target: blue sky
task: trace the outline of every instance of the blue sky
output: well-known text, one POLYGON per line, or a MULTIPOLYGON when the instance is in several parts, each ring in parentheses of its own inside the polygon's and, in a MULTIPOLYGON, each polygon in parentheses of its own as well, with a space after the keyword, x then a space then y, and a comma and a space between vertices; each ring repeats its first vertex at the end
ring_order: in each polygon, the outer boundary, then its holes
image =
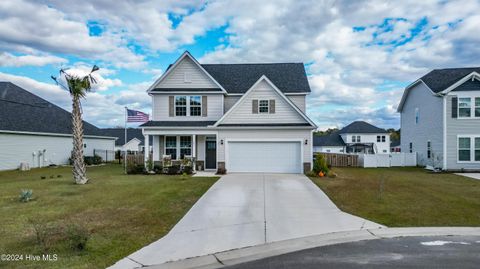
POLYGON ((292 0, 276 1, 149 1, 135 2, 81 1, 18 1, 8 0, 0 2, 0 81, 11 81, 69 110, 70 102, 68 95, 51 81, 50 75, 55 75, 60 68, 69 68, 73 72, 86 72, 94 63, 101 67, 96 88, 83 102, 85 120, 102 127, 123 125, 123 107, 127 106, 150 113, 150 99, 145 91, 184 50, 189 50, 201 63, 278 62, 305 62, 312 92, 307 99, 307 114, 323 129, 343 126, 354 120, 365 120, 384 128, 399 128, 399 116, 396 109, 404 87, 432 69, 452 67, 479 66, 477 60, 480 50, 480 37, 475 34, 480 22, 479 1, 471 0, 447 1, 296 1, 292 0))

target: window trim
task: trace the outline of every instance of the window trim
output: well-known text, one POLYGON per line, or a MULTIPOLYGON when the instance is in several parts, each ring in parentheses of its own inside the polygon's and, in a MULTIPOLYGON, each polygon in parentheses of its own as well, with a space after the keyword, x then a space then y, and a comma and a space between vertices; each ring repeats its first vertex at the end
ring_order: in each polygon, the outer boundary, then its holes
POLYGON ((188 116, 191 117, 201 117, 203 108, 202 110, 203 105, 202 100, 203 99, 201 95, 190 95, 192 96, 188 96, 188 116), (191 107, 192 109, 191 98, 194 97, 199 97, 199 101, 200 105, 199 106, 195 105, 192 107, 199 107, 200 109, 200 114, 198 115, 191 115, 191 107))
POLYGON ((266 99, 259 99, 258 102, 258 113, 261 114, 269 114, 270 112, 270 100, 266 99), (267 102, 266 109, 267 107, 267 111, 265 112, 261 112, 260 108, 261 106, 262 101, 267 102))
MULTIPOLYGON (((167 148, 166 143, 167 137, 174 137, 175 139, 176 146, 175 147, 175 158, 172 157, 172 160, 182 160, 181 155, 181 148, 182 150, 181 143, 181 137, 190 137, 190 155, 193 155, 193 140, 191 136, 189 135, 165 135, 164 138, 163 142, 164 146, 163 154, 166 155, 168 154, 166 152, 167 148)), ((169 149, 174 149, 171 147, 169 147, 169 149)), ((188 147, 184 147, 182 148, 186 148, 188 147)))
POLYGON ((381 137, 381 142, 386 142, 386 136, 384 135, 382 136, 381 137))
POLYGON ((473 111, 472 116, 476 118, 480 118, 480 114, 479 116, 476 116, 476 110, 477 108, 480 109, 480 97, 473 97, 473 111), (478 98, 479 102, 479 104, 477 107, 476 102, 478 98))
POLYGON ((457 159, 457 163, 480 163, 480 160, 476 161, 475 158, 475 138, 479 138, 480 140, 480 134, 475 135, 467 134, 463 134, 461 135, 457 135, 456 155, 457 156, 456 161, 457 159), (460 161, 459 158, 459 138, 470 138, 470 161, 460 161))
POLYGON ((174 116, 177 117, 190 117, 195 118, 202 117, 203 115, 203 99, 201 95, 174 95, 174 116), (191 97, 195 97, 199 97, 200 101, 200 115, 191 116, 191 106, 190 101, 191 97), (177 105, 176 101, 177 97, 185 97, 186 99, 186 106, 185 104, 186 110, 186 115, 177 115, 177 109, 176 111, 177 105))

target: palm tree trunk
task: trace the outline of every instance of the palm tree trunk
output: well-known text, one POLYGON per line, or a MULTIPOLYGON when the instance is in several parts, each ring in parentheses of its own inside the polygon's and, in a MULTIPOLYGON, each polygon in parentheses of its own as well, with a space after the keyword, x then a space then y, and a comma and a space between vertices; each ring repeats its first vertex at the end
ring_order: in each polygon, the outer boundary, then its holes
POLYGON ((72 108, 72 125, 73 139, 73 150, 72 154, 73 162, 73 173, 74 179, 76 184, 85 184, 88 180, 86 176, 86 169, 83 157, 83 123, 81 115, 80 96, 72 96, 73 101, 72 108))

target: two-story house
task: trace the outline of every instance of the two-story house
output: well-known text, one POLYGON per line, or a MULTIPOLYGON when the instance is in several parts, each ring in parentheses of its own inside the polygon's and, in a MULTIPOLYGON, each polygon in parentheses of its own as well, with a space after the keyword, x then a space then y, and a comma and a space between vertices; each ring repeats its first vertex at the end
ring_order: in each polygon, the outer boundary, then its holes
POLYGON ((341 129, 328 135, 320 136, 314 136, 314 152, 337 153, 357 153, 374 154, 383 153, 387 154, 390 153, 390 137, 388 133, 385 129, 382 129, 363 121, 355 121, 341 129))
POLYGON ((430 72, 406 87, 397 111, 401 113, 401 152, 417 152, 418 164, 431 166, 445 170, 480 170, 480 67, 474 68, 463 68, 437 69, 430 72))
POLYGON ((153 136, 153 161, 160 161, 164 155, 170 155, 174 161, 190 155, 196 159, 197 168, 208 169, 224 168, 231 172, 267 172, 300 173, 310 171, 312 164, 312 132, 317 126, 305 115, 306 103, 306 95, 310 93, 310 89, 303 63, 241 64, 201 64, 188 52, 184 52, 148 90, 148 94, 152 97, 152 120, 142 125, 146 147, 148 147, 149 136, 153 136))

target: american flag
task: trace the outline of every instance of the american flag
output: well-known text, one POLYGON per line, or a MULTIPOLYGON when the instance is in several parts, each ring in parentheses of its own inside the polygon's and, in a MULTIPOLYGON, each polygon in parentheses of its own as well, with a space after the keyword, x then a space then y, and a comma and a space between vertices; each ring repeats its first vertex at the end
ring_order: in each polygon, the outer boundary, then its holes
POLYGON ((140 111, 133 110, 127 109, 127 122, 145 122, 149 120, 149 115, 140 111))

